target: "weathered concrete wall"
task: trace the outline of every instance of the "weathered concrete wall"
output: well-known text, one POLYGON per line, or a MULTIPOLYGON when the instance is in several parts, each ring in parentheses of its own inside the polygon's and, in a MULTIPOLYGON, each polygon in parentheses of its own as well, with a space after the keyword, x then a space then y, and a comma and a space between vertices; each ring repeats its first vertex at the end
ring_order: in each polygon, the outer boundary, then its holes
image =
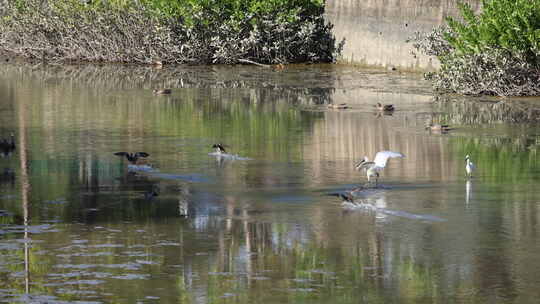
MULTIPOLYGON (((416 31, 422 31, 426 32, 439 25, 443 24, 446 16, 459 16, 456 0, 328 0, 326 4, 326 12, 327 20, 334 24, 334 33, 338 39, 346 38, 346 42, 341 62, 370 66, 387 67, 395 67, 399 70, 432 70, 438 66, 437 59, 424 56, 415 57, 411 54, 412 46, 404 41, 416 31)), ((474 9, 478 10, 480 6, 480 0, 468 1, 474 9)))

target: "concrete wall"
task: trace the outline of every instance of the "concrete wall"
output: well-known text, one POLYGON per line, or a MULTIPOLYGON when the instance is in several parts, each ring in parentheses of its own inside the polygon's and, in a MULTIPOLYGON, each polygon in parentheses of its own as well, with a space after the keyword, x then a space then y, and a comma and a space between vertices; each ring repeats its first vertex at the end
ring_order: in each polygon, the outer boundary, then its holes
MULTIPOLYGON (((338 39, 346 38, 346 42, 341 62, 361 65, 383 67, 395 67, 399 70, 434 70, 438 65, 437 59, 420 56, 415 57, 411 54, 412 46, 404 41, 416 31, 426 32, 436 26, 443 24, 446 16, 459 16, 456 0, 327 0, 326 7, 327 20, 334 24, 334 33, 338 39)), ((469 2, 474 9, 478 10, 480 6, 480 0, 470 0, 469 2)))

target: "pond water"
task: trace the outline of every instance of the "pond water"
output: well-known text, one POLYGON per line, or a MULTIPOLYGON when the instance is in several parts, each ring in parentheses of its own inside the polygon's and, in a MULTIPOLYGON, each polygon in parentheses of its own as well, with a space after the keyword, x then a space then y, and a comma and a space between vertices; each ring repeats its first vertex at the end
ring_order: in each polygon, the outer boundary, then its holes
POLYGON ((518 99, 435 97, 420 75, 361 70, 337 65, 290 66, 281 71, 249 66, 189 66, 159 69, 118 66, 39 66, 5 64, 0 66, 0 138, 14 132, 17 149, 0 157, 0 302, 67 303, 435 303, 532 303, 540 297, 540 216, 539 99, 518 99), (355 192, 362 208, 344 208, 336 194, 348 192, 366 183, 365 173, 354 170, 354 163, 381 150, 401 151, 406 157, 390 159, 379 180, 379 186, 355 192), (112 154, 120 151, 149 153, 143 168, 128 166, 127 160, 112 154), (451 124, 454 129, 444 134, 424 130, 427 122, 451 124), (393 115, 378 114, 373 105, 378 102, 396 105, 393 115), (477 167, 472 178, 465 177, 465 157, 468 153, 477 167), (213 143, 225 143, 229 156, 213 155, 213 143), (171 87, 171 95, 154 96, 151 89, 171 87), (328 109, 327 103, 348 103, 348 110, 328 109))

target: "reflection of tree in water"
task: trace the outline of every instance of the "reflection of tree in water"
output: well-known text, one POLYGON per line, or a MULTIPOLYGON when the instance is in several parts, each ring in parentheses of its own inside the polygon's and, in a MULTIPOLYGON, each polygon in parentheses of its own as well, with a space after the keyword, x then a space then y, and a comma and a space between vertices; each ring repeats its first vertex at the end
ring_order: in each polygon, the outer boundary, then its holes
MULTIPOLYGON (((453 147, 459 155, 463 155, 470 154, 482 175, 486 176, 490 176, 501 182, 512 183, 518 186, 525 184, 531 181, 536 181, 539 177, 537 173, 540 168, 540 162, 537 156, 539 147, 539 139, 523 135, 512 137, 487 137, 489 136, 469 138, 461 137, 452 138, 453 147)), ((524 194, 519 191, 513 194, 519 195, 524 194)))
POLYGON ((427 120, 432 119, 434 123, 448 124, 452 127, 457 126, 456 132, 459 132, 459 125, 481 126, 490 129, 494 129, 496 134, 496 128, 505 128, 504 136, 470 136, 466 137, 456 136, 451 139, 454 147, 460 155, 472 154, 472 157, 484 175, 495 176, 499 181, 521 183, 526 180, 535 180, 539 178, 535 172, 540 166, 536 156, 540 145, 540 136, 530 127, 527 132, 508 132, 508 128, 517 128, 517 124, 534 127, 540 120, 540 106, 531 98, 508 99, 480 99, 452 96, 438 96, 434 98, 433 107, 434 111, 427 120))
POLYGON ((433 106, 435 113, 433 119, 436 122, 455 124, 481 124, 504 123, 535 123, 540 122, 540 106, 526 99, 493 99, 487 100, 458 97, 436 96, 434 99, 433 106))
MULTIPOLYGON (((389 301, 388 285, 399 286, 399 291, 404 298, 414 298, 417 291, 438 298, 441 291, 432 284, 440 270, 439 266, 414 262, 414 255, 405 248, 399 248, 387 240, 382 233, 373 228, 372 223, 366 223, 366 216, 344 216, 343 221, 349 225, 352 220, 364 236, 359 239, 358 235, 340 234, 338 229, 335 234, 320 234, 315 241, 307 241, 309 232, 304 230, 301 226, 254 221, 252 216, 258 217, 256 213, 238 211, 239 215, 218 232, 219 249, 213 267, 216 274, 232 274, 243 279, 235 280, 236 284, 231 286, 231 280, 209 280, 200 287, 213 292, 209 296, 218 296, 234 288, 239 293, 248 295, 261 292, 265 289, 270 288, 283 292, 304 292, 308 303, 311 291, 334 299, 339 298, 357 299, 364 296, 381 303, 389 301), (393 259, 395 255, 410 262, 404 268, 399 261, 393 259), (343 247, 340 242, 345 238, 350 241, 349 246, 343 247), (406 284, 398 284, 401 277, 407 278, 406 284)), ((288 293, 278 293, 286 297, 288 293)), ((276 295, 274 300, 278 300, 280 295, 276 295)))
POLYGON ((80 172, 69 172, 75 176, 79 176, 76 180, 72 179, 73 187, 67 188, 66 204, 61 206, 64 210, 62 217, 66 219, 76 219, 81 222, 88 223, 95 223, 124 218, 137 219, 178 217, 187 215, 180 212, 177 202, 181 201, 185 203, 186 213, 190 200, 191 190, 189 184, 182 181, 161 179, 148 174, 141 174, 127 170, 114 173, 106 171, 106 165, 96 160, 94 164, 84 162, 77 167, 80 172))
POLYGON ((55 83, 59 81, 66 81, 79 86, 93 88, 102 92, 117 92, 117 90, 167 88, 248 89, 254 89, 254 102, 265 101, 264 96, 257 96, 264 93, 292 104, 321 104, 328 103, 334 90, 336 76, 331 69, 326 73, 321 73, 321 71, 298 68, 282 71, 251 66, 178 66, 159 69, 146 66, 92 65, 76 66, 33 66, 20 64, 16 66, 8 65, 1 68, 4 72, 14 75, 21 74, 44 83, 55 83))

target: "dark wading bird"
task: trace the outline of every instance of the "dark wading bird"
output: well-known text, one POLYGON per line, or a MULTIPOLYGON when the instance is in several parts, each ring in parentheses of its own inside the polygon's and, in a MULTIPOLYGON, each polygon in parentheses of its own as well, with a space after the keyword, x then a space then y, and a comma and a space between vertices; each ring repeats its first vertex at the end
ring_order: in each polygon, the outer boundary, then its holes
POLYGON ((133 153, 123 152, 117 152, 113 154, 121 157, 125 156, 128 161, 132 164, 136 165, 139 158, 145 158, 149 156, 149 154, 145 152, 137 152, 133 153))
POLYGON ((346 192, 342 193, 339 193, 331 194, 338 197, 342 200, 341 206, 347 208, 354 208, 363 206, 363 204, 362 200, 358 201, 355 201, 355 197, 353 196, 351 192, 346 192))
POLYGON ((224 147, 225 146, 219 143, 218 144, 214 144, 213 143, 212 148, 214 148, 216 153, 223 154, 221 153, 226 153, 226 151, 224 147))
POLYGON ((337 196, 342 199, 343 202, 346 203, 354 203, 354 198, 351 193, 347 192, 343 193, 339 193, 335 194, 337 196))
POLYGON ((10 155, 16 148, 16 147, 14 135, 12 132, 9 139, 5 138, 1 138, 0 141, 0 154, 2 157, 6 157, 10 155))
POLYGON ((363 169, 366 171, 366 175, 368 180, 368 184, 371 183, 371 177, 375 177, 375 186, 377 186, 379 176, 379 172, 383 170, 385 167, 389 158, 404 157, 404 155, 398 152, 388 151, 381 151, 376 154, 374 161, 369 161, 368 157, 366 156, 358 163, 354 166, 358 170, 363 169))

